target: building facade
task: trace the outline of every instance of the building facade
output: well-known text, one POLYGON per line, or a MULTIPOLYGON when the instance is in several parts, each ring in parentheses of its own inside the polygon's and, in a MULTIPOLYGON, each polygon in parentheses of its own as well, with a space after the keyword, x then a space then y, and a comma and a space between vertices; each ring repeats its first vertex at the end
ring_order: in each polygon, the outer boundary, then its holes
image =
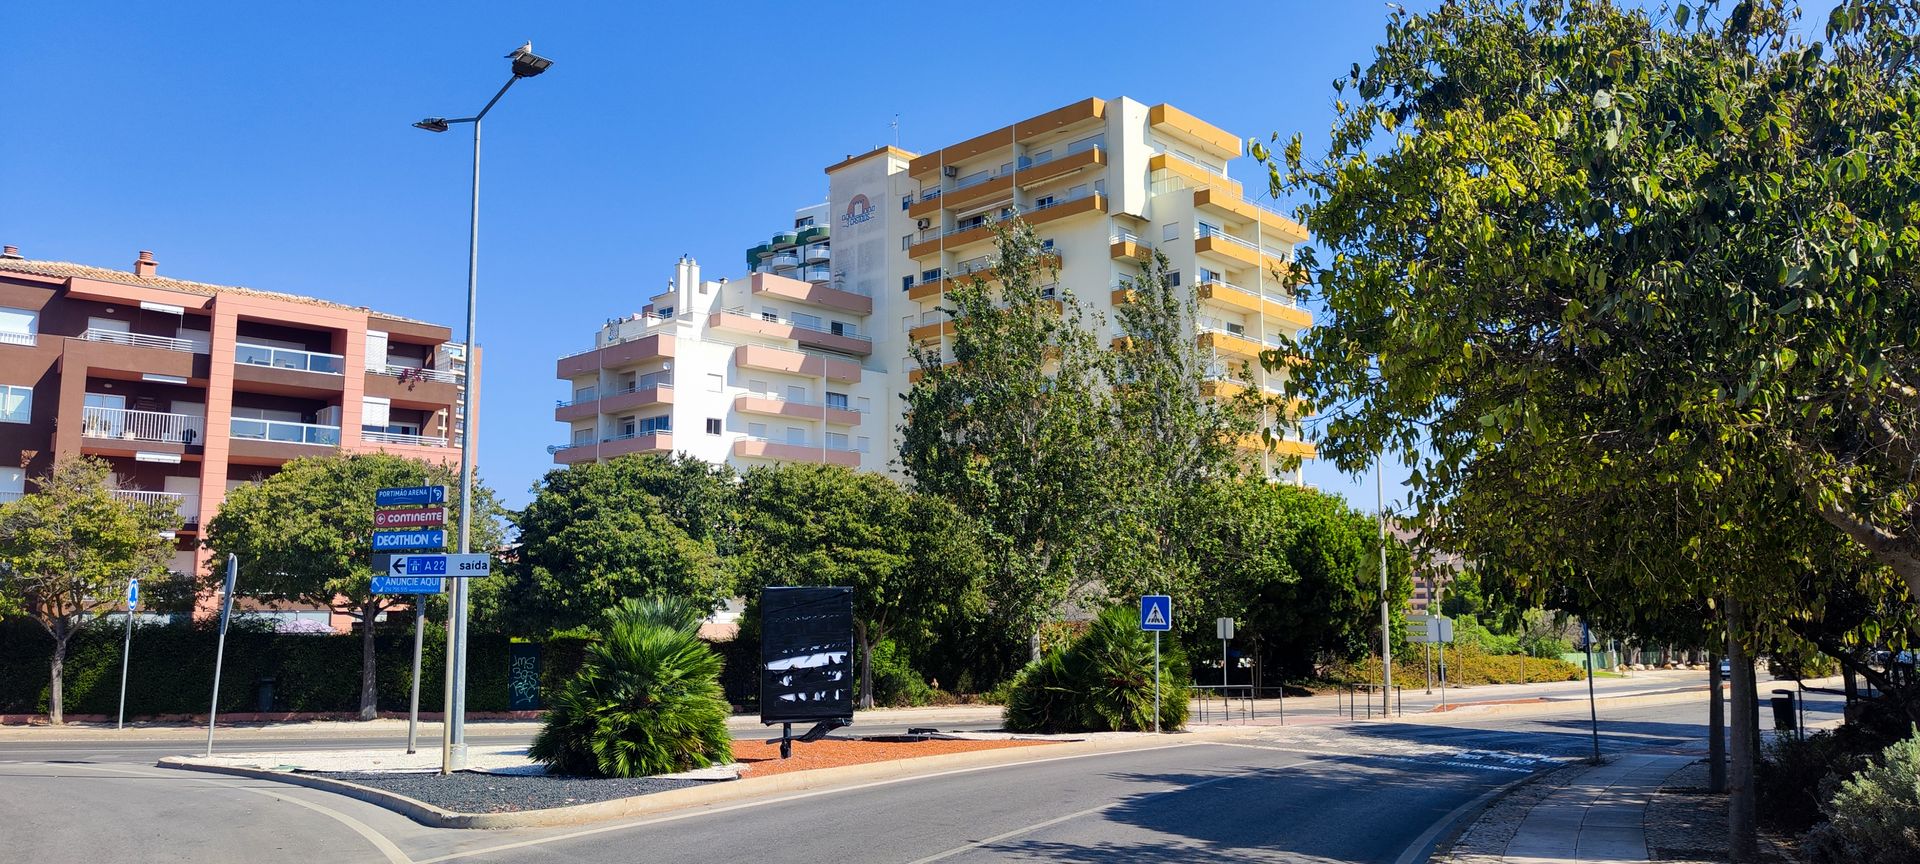
MULTIPOLYGON (((1155 250, 1167 257, 1177 285, 1193 293, 1199 313, 1193 338, 1212 356, 1210 394, 1221 395, 1250 383, 1277 395, 1286 372, 1262 370, 1257 357, 1312 325, 1282 273, 1306 233, 1296 222, 1248 200, 1226 166, 1243 152, 1241 139, 1170 106, 1092 97, 922 155, 887 146, 828 166, 828 204, 800 212, 795 229, 747 251, 753 274, 739 282, 704 282, 684 259, 668 289, 631 318, 611 320, 596 334, 594 349, 560 359, 557 373, 573 395, 555 409, 573 437, 551 450, 562 465, 632 452, 676 451, 742 466, 769 461, 821 461, 883 471, 896 448, 904 395, 917 375, 911 345, 946 347, 954 328, 946 318, 946 293, 969 278, 991 278, 995 222, 1019 216, 1034 227, 1058 269, 1055 290, 1073 295, 1107 341, 1119 335, 1114 305, 1126 301, 1120 286, 1155 250)), ((1272 480, 1299 483, 1299 471, 1285 469, 1286 456, 1314 457, 1290 417, 1269 418, 1278 443, 1242 442, 1272 480)))
POLYGON ((449 328, 313 298, 161 277, 150 253, 141 252, 132 272, 27 258, 8 246, 0 256, 0 501, 20 496, 61 457, 95 456, 111 464, 119 495, 174 503, 184 519, 172 568, 183 573, 204 570, 208 554, 199 538, 231 488, 267 477, 290 459, 318 454, 385 452, 454 466, 459 459, 452 429, 465 370, 449 367, 449 328))

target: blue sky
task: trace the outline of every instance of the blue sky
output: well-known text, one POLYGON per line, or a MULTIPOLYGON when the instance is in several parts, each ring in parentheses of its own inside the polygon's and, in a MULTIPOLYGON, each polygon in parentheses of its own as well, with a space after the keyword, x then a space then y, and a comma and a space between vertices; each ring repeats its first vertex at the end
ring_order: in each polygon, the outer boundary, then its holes
MULTIPOLYGON (((922 152, 1091 95, 1171 102, 1240 135, 1304 132, 1313 151, 1332 120, 1330 79, 1368 57, 1388 10, 1372 1, 1196 7, 1177 15, 1164 4, 807 4, 267 3, 124 4, 14 0, 6 16, 10 48, 0 73, 10 124, 0 141, 0 239, 28 256, 128 269, 138 249, 154 250, 162 275, 296 292, 454 325, 463 317, 469 140, 464 131, 435 136, 409 127, 419 117, 473 113, 506 77, 505 53, 527 39, 557 63, 546 76, 517 85, 489 118, 483 160, 480 339, 486 353, 479 470, 516 507, 552 461, 543 448, 565 436, 550 414, 565 385, 553 379, 554 358, 587 346, 604 318, 637 311, 683 253, 693 253, 709 276, 739 275, 742 252, 827 193, 823 166, 893 140, 896 113, 901 146, 922 152)), ((1312 464, 1306 479, 1371 511, 1374 481, 1312 464)), ((1255 166, 1243 158, 1233 171, 1257 189, 1255 166)), ((1398 467, 1389 469, 1388 499, 1403 498, 1398 467)))

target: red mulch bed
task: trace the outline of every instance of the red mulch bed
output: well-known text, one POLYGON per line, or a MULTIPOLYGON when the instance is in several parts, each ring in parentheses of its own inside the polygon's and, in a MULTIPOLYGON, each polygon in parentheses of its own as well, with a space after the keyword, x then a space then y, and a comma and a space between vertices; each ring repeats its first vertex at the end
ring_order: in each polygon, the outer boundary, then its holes
POLYGON ((892 741, 867 741, 848 739, 829 738, 813 742, 793 742, 791 759, 781 760, 778 745, 757 741, 735 740, 732 747, 735 760, 747 765, 746 778, 813 769, 972 751, 1043 745, 1051 742, 1026 740, 957 740, 935 739, 908 742, 892 741))

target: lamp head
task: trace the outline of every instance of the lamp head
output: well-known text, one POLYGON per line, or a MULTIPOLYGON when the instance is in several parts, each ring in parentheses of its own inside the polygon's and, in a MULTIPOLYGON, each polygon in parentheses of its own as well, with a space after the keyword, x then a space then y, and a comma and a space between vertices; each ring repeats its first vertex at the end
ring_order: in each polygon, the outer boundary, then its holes
POLYGON ((449 122, 444 118, 435 117, 433 118, 428 118, 412 124, 416 128, 432 132, 445 132, 449 130, 449 122))
POLYGON ((533 53, 531 44, 529 40, 506 57, 512 61, 512 74, 517 78, 529 78, 537 76, 548 69, 552 64, 552 60, 533 53))

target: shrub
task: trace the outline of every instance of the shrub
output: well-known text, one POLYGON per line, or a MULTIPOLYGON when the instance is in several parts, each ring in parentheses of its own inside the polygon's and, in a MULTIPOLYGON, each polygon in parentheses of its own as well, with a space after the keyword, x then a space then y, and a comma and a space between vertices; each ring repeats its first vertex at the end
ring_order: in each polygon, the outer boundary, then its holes
MULTIPOLYGON (((1475 645, 1455 644, 1445 650, 1446 679, 1449 684, 1466 686, 1488 684, 1531 683, 1585 680, 1585 672, 1582 667, 1557 658, 1539 658, 1516 654, 1488 654, 1475 645)), ((1380 661, 1376 656, 1357 663, 1329 668, 1327 678, 1334 681, 1376 682, 1380 680, 1380 661)), ((1426 671, 1425 651, 1417 649, 1395 655, 1395 680, 1399 682, 1425 681, 1426 671)), ((1438 681, 1438 657, 1436 653, 1435 674, 1438 681)))
POLYGON ((1920 728, 1912 736, 1888 746, 1877 760, 1840 783, 1823 809, 1829 820, 1806 835, 1806 850, 1815 864, 1907 864, 1920 859, 1920 728))
POLYGON ((872 646, 873 653, 871 668, 874 680, 873 692, 876 705, 887 707, 911 707, 931 704, 934 700, 934 691, 909 664, 904 652, 892 640, 884 640, 872 646))
MULTIPOLYGON (((1155 671, 1151 636, 1139 630, 1131 607, 1113 607, 1102 612, 1081 635, 1061 649, 1044 655, 1019 672, 1006 690, 1003 719, 1008 730, 1051 733, 1098 731, 1138 731, 1152 728, 1155 671)), ((1166 645, 1161 655, 1161 729, 1172 730, 1183 727, 1187 714, 1184 677, 1170 676, 1166 670, 1187 668, 1178 648, 1166 645)))
POLYGON ((731 738, 725 724, 730 710, 720 685, 721 657, 697 637, 698 619, 668 603, 627 600, 607 611, 604 638, 587 647, 579 671, 554 696, 541 731, 536 736, 528 754, 556 773, 613 777, 635 777, 689 770, 732 761, 731 738))
POLYGON ((1849 762, 1849 756, 1840 738, 1830 731, 1818 731, 1801 740, 1783 735, 1763 744, 1763 757, 1756 765, 1756 796, 1760 819, 1772 828, 1797 834, 1805 832, 1818 821, 1821 801, 1820 790, 1823 779, 1849 762))

